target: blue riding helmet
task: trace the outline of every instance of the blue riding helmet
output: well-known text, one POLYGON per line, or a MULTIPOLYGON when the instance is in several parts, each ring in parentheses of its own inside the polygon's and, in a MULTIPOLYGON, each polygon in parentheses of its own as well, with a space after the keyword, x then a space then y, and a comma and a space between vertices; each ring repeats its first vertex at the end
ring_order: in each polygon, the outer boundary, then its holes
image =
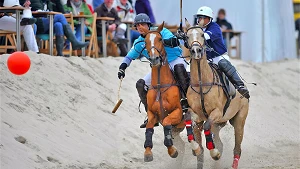
POLYGON ((149 26, 150 28, 152 25, 152 24, 148 15, 144 13, 141 13, 137 15, 134 20, 134 25, 136 28, 136 24, 141 23, 147 23, 149 26))

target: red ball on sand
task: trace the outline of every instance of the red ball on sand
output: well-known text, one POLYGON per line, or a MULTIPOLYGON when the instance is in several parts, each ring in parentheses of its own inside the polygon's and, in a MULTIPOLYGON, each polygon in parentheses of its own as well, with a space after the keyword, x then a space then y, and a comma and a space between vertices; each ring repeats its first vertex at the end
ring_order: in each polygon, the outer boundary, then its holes
POLYGON ((30 63, 30 59, 26 53, 22 52, 14 52, 14 53, 10 55, 7 61, 7 66, 11 73, 18 75, 22 75, 24 74, 29 70, 31 62, 30 63))

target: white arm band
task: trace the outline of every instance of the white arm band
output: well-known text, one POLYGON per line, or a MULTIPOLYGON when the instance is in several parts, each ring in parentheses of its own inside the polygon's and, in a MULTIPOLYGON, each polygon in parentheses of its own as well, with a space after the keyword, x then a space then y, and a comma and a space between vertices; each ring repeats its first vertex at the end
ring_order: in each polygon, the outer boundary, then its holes
POLYGON ((204 32, 204 36, 206 40, 210 39, 210 38, 209 34, 205 33, 204 32))

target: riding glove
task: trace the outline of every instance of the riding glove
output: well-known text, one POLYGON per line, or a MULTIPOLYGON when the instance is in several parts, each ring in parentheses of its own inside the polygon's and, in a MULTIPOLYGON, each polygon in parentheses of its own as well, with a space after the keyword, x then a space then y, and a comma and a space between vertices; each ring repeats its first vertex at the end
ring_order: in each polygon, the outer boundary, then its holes
POLYGON ((186 34, 182 31, 183 30, 178 29, 176 34, 174 35, 179 39, 181 39, 186 40, 187 38, 186 34))
POLYGON ((122 63, 119 67, 118 76, 119 80, 120 79, 125 77, 125 69, 127 68, 127 64, 126 63, 122 63))
POLYGON ((177 37, 173 37, 168 39, 163 39, 164 44, 169 47, 174 48, 172 47, 176 47, 180 45, 180 42, 179 42, 177 37))

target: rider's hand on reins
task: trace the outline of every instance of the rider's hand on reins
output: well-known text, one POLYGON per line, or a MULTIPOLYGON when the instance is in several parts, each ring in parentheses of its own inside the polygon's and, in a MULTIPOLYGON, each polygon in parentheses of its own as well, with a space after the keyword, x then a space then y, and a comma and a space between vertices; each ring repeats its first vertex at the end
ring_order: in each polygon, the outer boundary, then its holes
POLYGON ((184 41, 187 37, 185 33, 180 29, 178 29, 176 34, 174 35, 179 39, 183 39, 184 41))

